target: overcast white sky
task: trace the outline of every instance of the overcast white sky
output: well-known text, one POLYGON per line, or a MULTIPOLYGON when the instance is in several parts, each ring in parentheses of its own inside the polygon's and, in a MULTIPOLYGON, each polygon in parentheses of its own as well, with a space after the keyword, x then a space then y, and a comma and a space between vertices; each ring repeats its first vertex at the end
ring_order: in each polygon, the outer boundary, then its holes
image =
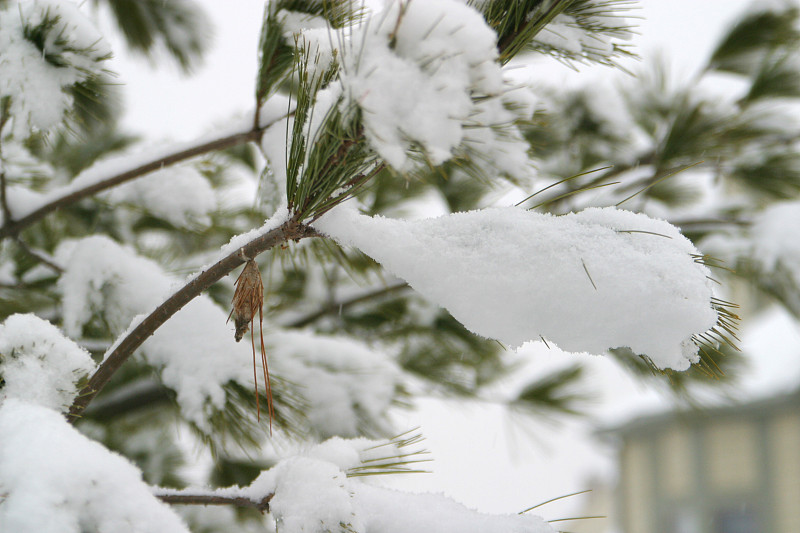
MULTIPOLYGON (((127 110, 125 126, 154 139, 188 140, 211 129, 234 114, 244 112, 251 107, 256 67, 256 51, 263 4, 261 0, 201 0, 216 27, 212 49, 205 64, 190 77, 183 76, 171 65, 164 64, 153 70, 146 61, 128 56, 120 45, 114 46, 117 56, 115 69, 124 88, 127 110)), ((748 4, 750 0, 641 0, 642 9, 637 12, 640 35, 634 41, 645 61, 657 50, 662 50, 674 65, 676 76, 688 77, 702 62, 723 28, 748 4)), ((541 71, 543 79, 557 80, 562 76, 573 76, 569 69, 549 60, 541 71)), ((593 69, 591 76, 620 76, 619 72, 605 68, 593 69)), ((589 77, 583 68, 582 78, 589 77)), ((636 69, 637 63, 632 61, 631 68, 636 69)))
MULTIPOLYGON (((599 458, 591 442, 578 439, 584 425, 547 426, 539 423, 522 431, 495 408, 464 405, 427 403, 422 413, 408 415, 401 423, 407 427, 421 424, 436 458, 436 475, 424 476, 416 483, 430 490, 443 490, 465 503, 485 511, 512 512, 559 495, 587 488, 585 473, 589 470, 607 472, 614 457, 599 458)), ((125 127, 144 135, 149 141, 169 140, 187 140, 212 130, 214 126, 251 107, 256 64, 256 48, 263 3, 257 0, 202 0, 217 29, 212 52, 205 65, 189 79, 167 65, 153 71, 144 60, 131 59, 117 46, 117 71, 125 92, 127 109, 125 127)), ((658 51, 669 59, 676 77, 687 79, 702 64, 720 33, 750 1, 743 0, 642 0, 639 25, 640 36, 635 40, 644 63, 658 51)), ((622 406, 625 393, 640 399, 653 396, 611 369, 593 364, 598 382, 616 379, 619 383, 618 406, 622 406)), ((574 75, 554 61, 551 66, 536 70, 552 82, 574 75)), ((550 518, 558 518, 574 510, 574 505, 550 505, 540 511, 550 518)), ((620 72, 596 67, 583 78, 621 76, 620 72)))

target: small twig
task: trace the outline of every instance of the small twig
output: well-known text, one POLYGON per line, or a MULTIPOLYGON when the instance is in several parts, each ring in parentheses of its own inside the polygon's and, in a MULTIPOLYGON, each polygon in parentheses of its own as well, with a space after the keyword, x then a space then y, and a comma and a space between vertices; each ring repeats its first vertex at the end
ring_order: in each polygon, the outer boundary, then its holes
POLYGON ((648 180, 646 180, 651 182, 645 186, 616 204, 614 205, 617 207, 631 199, 655 186, 665 180, 679 173, 702 164, 705 161, 697 161, 699 162, 680 166, 664 170, 662 176, 657 174, 648 180))
POLYGON ((407 283, 403 282, 394 285, 390 285, 349 299, 336 302, 331 302, 317 310, 293 321, 285 326, 292 328, 302 328, 312 323, 326 315, 345 309, 356 304, 408 288, 407 283))
POLYGON ((115 390, 113 394, 106 395, 93 403, 84 413, 86 417, 96 421, 105 421, 114 419, 132 412, 159 407, 174 401, 174 393, 154 378, 146 378, 122 386, 120 390, 115 390))
POLYGON ((669 220, 670 224, 681 228, 693 226, 723 226, 728 225, 745 227, 751 225, 752 221, 741 219, 725 219, 721 218, 717 219, 711 218, 698 218, 694 219, 673 219, 669 220))
MULTIPOLYGON (((2 207, 3 221, 4 226, 12 222, 13 218, 7 200, 7 182, 4 168, 0 168, 0 206, 2 207)), ((2 161, 0 161, 0 165, 2 165, 2 161)))
POLYGON ((178 311, 200 294, 244 262, 240 254, 244 253, 248 257, 255 257, 263 252, 286 242, 319 235, 315 230, 298 222, 293 218, 280 226, 250 241, 239 250, 233 252, 202 272, 173 294, 154 310, 116 344, 88 381, 87 385, 81 390, 70 408, 68 420, 73 423, 79 419, 86 408, 96 395, 110 380, 113 375, 141 344, 178 311))
POLYGON ((169 504, 192 505, 230 505, 238 507, 253 508, 258 509, 261 513, 270 512, 269 503, 274 495, 270 493, 260 500, 256 501, 246 497, 230 497, 215 495, 189 494, 155 494, 162 501, 169 504))
POLYGON ((55 262, 53 258, 42 252, 35 250, 28 245, 17 236, 14 240, 20 248, 33 258, 60 274, 64 272, 64 268, 55 262))

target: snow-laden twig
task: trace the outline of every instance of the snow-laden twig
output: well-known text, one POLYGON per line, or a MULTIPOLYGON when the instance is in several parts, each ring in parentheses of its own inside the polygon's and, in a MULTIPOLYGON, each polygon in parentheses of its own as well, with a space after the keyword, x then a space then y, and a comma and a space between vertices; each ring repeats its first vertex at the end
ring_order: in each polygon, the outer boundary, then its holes
POLYGON ((103 362, 89 380, 88 384, 81 390, 70 409, 68 417, 71 422, 76 421, 101 389, 107 384, 113 375, 135 350, 174 314, 209 287, 243 263, 242 255, 252 258, 274 247, 293 240, 317 236, 317 232, 309 227, 297 222, 293 217, 277 227, 253 238, 240 247, 192 278, 148 315, 135 324, 112 347, 105 357, 103 362))
POLYGON ((286 325, 286 327, 295 328, 300 328, 305 327, 326 315, 339 312, 353 305, 409 288, 406 282, 402 281, 393 284, 376 288, 368 292, 354 296, 350 298, 328 303, 316 310, 306 315, 296 318, 286 325))
POLYGON ((16 235, 22 230, 45 217, 50 213, 83 199, 155 171, 201 155, 229 148, 250 142, 259 142, 264 131, 275 123, 286 118, 284 115, 260 127, 228 135, 190 146, 143 163, 136 159, 133 167, 122 170, 109 177, 93 180, 84 186, 76 188, 69 186, 64 188, 63 193, 59 194, 43 205, 17 219, 13 219, 7 216, 0 230, 0 240, 16 235))

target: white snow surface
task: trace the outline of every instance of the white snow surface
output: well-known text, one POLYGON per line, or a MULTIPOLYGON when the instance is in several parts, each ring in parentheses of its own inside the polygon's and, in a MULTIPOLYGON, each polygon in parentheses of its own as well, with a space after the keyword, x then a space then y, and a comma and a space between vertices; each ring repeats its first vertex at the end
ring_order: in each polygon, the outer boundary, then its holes
POLYGON ((63 335, 59 329, 47 321, 31 314, 16 314, 7 318, 0 326, 0 377, 5 382, 0 389, 0 405, 12 398, 21 400, 64 412, 67 411, 78 391, 77 383, 79 379, 93 372, 96 366, 88 352, 63 335))
POLYGON ((138 256, 131 248, 120 245, 108 237, 99 235, 61 243, 54 254, 64 270, 58 281, 58 287, 63 296, 62 301, 63 323, 65 331, 72 338, 82 338, 82 329, 95 315, 102 315, 112 330, 118 332, 127 328, 134 316, 148 310, 168 296, 172 281, 155 261, 138 256))
POLYGON ((764 271, 774 271, 779 268, 784 268, 790 273, 796 286, 800 288, 800 241, 797 232, 800 227, 800 201, 787 201, 774 204, 766 209, 755 219, 750 231, 752 244, 751 257, 764 271))
POLYGON ((0 99, 10 97, 10 115, 18 118, 13 124, 14 134, 24 137, 32 128, 46 130, 61 121, 65 113, 72 106, 72 97, 62 90, 101 71, 103 67, 101 59, 111 52, 102 36, 74 2, 63 0, 32 0, 23 2, 17 1, 6 2, 0 16, 0 99), (58 17, 58 22, 47 34, 44 46, 46 54, 57 56, 64 64, 60 68, 48 62, 41 51, 23 35, 25 27, 35 27, 43 21, 46 13, 52 18, 58 17), (66 47, 60 43, 62 39, 67 42, 66 47))
MULTIPOLYGON (((508 123, 515 117, 504 106, 505 101, 477 103, 472 100, 474 96, 500 97, 506 90, 502 70, 497 62, 496 35, 477 11, 457 0, 427 0, 423 2, 386 2, 386 8, 353 32, 342 51, 343 70, 341 78, 346 104, 360 106, 366 135, 373 148, 395 169, 406 172, 415 165, 408 153, 413 148, 420 148, 429 162, 436 165, 448 160, 464 140, 473 140, 474 150, 481 150, 485 135, 480 132, 468 137, 466 128, 488 129, 490 125, 508 123)), ((497 152, 509 152, 508 165, 515 173, 523 173, 528 166, 527 158, 521 150, 517 131, 509 125, 510 132, 498 138, 499 147, 489 143, 487 158, 497 157, 497 152)))
MULTIPOLYGON (((367 460, 381 458, 380 453, 386 453, 385 443, 363 439, 347 440, 335 438, 280 461, 275 467, 263 472, 248 488, 230 487, 217 490, 187 489, 187 493, 204 493, 230 497, 239 496, 258 501, 270 494, 275 494, 270 501, 270 512, 276 521, 277 529, 285 533, 311 533, 347 530, 363 533, 407 533, 415 531, 425 531, 431 533, 554 533, 553 528, 539 517, 531 515, 492 515, 476 512, 440 494, 410 494, 373 485, 370 477, 348 477, 346 472, 367 460)), ((395 448, 383 457, 402 452, 395 448)), ((159 492, 178 493, 183 492, 159 489, 159 492)))
POLYGON ((327 438, 336 435, 350 437, 360 435, 360 421, 367 421, 380 425, 382 429, 389 431, 385 416, 395 397, 398 384, 401 379, 401 371, 387 355, 348 338, 316 335, 309 332, 287 331, 272 331, 266 338, 269 356, 274 363, 275 374, 287 377, 295 377, 295 383, 310 408, 307 414, 308 421, 317 434, 327 438))
POLYGON ((156 499, 142 479, 140 471, 126 459, 81 434, 71 426, 61 414, 41 406, 10 398, 0 406, 0 505, 0 529, 5 532, 24 533, 79 533, 83 531, 151 533, 190 533, 182 521, 170 508, 156 499))
POLYGON ((416 221, 395 220, 361 215, 346 205, 331 211, 314 224, 316 229, 343 244, 355 246, 407 282, 422 295, 445 308, 472 332, 515 346, 544 337, 566 351, 600 353, 610 348, 629 347, 636 353, 648 355, 658 367, 684 370, 699 357, 691 336, 705 332, 716 324, 716 313, 711 306, 712 289, 707 268, 694 261, 695 247, 670 224, 643 215, 612 208, 595 208, 563 216, 540 214, 517 208, 493 208, 416 221))
POLYGON ((753 218, 752 224, 748 228, 731 230, 729 234, 717 234, 703 240, 700 244, 701 248, 716 257, 734 266, 738 261, 745 261, 775 286, 783 290, 782 296, 794 313, 800 312, 800 246, 797 231, 800 226, 800 200, 775 202, 753 218))
POLYGON ((165 219, 176 227, 189 229, 206 226, 210 223, 210 215, 217 207, 216 197, 210 182, 192 166, 182 165, 162 169, 116 187, 102 195, 113 203, 130 204, 143 207, 155 216, 165 219))
POLYGON ((604 9, 603 2, 594 0, 592 9, 582 16, 583 20, 579 21, 575 16, 563 13, 558 15, 536 35, 534 41, 579 59, 587 59, 593 61, 603 61, 613 57, 619 42, 631 40, 635 33, 631 26, 635 25, 621 16, 607 14, 610 10, 604 9), (586 28, 594 28, 596 31, 587 31, 586 28))
MULTIPOLYGON (((265 331, 265 342, 269 347, 268 356, 274 375, 297 385, 308 404, 308 420, 314 433, 326 437, 334 434, 354 435, 363 421, 380 426, 394 397, 400 373, 387 355, 348 339, 319 336, 309 332, 265 331)), ((233 338, 233 324, 228 322, 228 313, 205 295, 200 295, 173 316, 143 343, 140 351, 149 363, 158 369, 165 385, 175 390, 183 415, 204 431, 212 431, 207 418, 213 411, 224 409, 226 398, 224 386, 233 380, 248 388, 253 386, 251 342, 236 343, 233 338)), ((165 300, 179 283, 156 263, 103 236, 94 236, 63 245, 56 253, 65 270, 59 281, 62 298, 65 329, 73 336, 79 336, 84 325, 99 312, 120 337, 165 300)), ((224 256, 243 244, 241 236, 225 246, 224 256)))

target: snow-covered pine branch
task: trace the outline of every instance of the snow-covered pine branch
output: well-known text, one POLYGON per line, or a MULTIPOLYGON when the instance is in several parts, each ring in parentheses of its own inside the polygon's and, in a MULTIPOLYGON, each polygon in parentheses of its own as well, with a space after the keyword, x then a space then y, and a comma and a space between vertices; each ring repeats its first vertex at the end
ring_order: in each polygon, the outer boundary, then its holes
MULTIPOLYGON (((174 511, 158 502, 242 504, 269 511, 282 531, 372 533, 495 531, 553 532, 538 516, 483 516, 441 496, 401 494, 369 483, 366 474, 400 472, 410 468, 402 459, 374 456, 375 443, 357 437, 391 434, 390 410, 424 387, 412 379, 406 346, 461 375, 465 397, 510 368, 499 351, 480 352, 486 337, 514 346, 544 338, 565 350, 596 353, 627 346, 662 369, 684 370, 698 360, 698 344, 725 342, 730 324, 722 315, 700 253, 673 225, 642 214, 607 207, 556 216, 508 207, 479 209, 490 183, 527 185, 538 176, 527 123, 543 100, 510 78, 504 65, 522 50, 542 51, 563 59, 611 64, 626 53, 630 27, 619 15, 628 1, 395 0, 373 13, 348 0, 274 0, 265 8, 254 99, 256 111, 233 133, 117 159, 106 157, 68 173, 38 134, 63 130, 75 88, 103 77, 108 48, 73 3, 63 0, 4 2, 0 19, 0 171, 4 220, 0 237, 28 238, 60 267, 43 273, 15 256, 11 238, 0 247, 0 282, 24 295, 13 302, 52 319, 53 325, 32 314, 14 314, 0 324, 0 521, 22 531, 44 529, 43 517, 53 517, 57 528, 126 528, 144 531, 188 531, 174 511), (262 459, 247 465, 261 471, 238 486, 197 486, 181 489, 152 488, 141 480, 144 471, 111 452, 108 436, 117 432, 88 408, 97 395, 133 397, 141 383, 156 383, 174 403, 163 410, 215 453, 233 442, 262 459), (216 284, 245 260, 269 252, 266 344, 273 374, 279 436, 326 442, 267 459, 265 429, 254 415, 249 345, 234 343, 226 308, 230 283, 216 284), (213 166, 160 168, 248 143, 259 146, 262 158, 248 158, 261 198, 232 215, 218 208, 213 166), (414 201, 415 188, 447 197, 451 215, 413 220, 398 215, 414 201), (433 351, 408 333, 424 330, 440 338, 448 327, 467 343, 433 351), (425 298, 452 313, 443 329, 432 326, 444 314, 385 281, 384 272, 393 273, 425 298), (112 344, 97 365, 53 323, 69 335, 112 344), (336 283, 354 271, 373 286, 341 297, 336 283), (139 204, 146 215, 125 217, 113 211, 129 204, 139 204), (483 178, 468 183, 480 193, 453 193, 465 176, 483 178), (46 287, 46 299, 25 300, 39 285, 46 287), (384 312, 371 299, 394 296, 384 312), (358 335, 375 324, 388 325, 373 335, 358 335), (349 310, 364 309, 357 330, 349 310), (381 265, 342 248, 355 247, 381 265), (198 272, 186 280, 169 271, 198 272), (71 404, 70 426, 61 415, 71 404), (105 447, 78 432, 106 441, 105 447)), ((189 28, 208 29, 189 2, 140 2, 135 9, 154 10, 140 28, 139 50, 159 42, 188 67, 205 44, 189 28)), ((764 256, 760 270, 796 269, 792 246, 782 252, 757 246, 740 253, 764 256)), ((766 210, 754 229, 758 236, 793 218, 795 212, 766 210)), ((609 134, 590 164, 624 151, 626 136, 609 134)), ((149 437, 136 434, 146 460, 163 452, 149 437)), ((163 422, 141 407, 136 424, 146 430, 163 422)), ((661 171, 685 164, 696 154, 677 154, 661 171)), ((584 122, 579 117, 564 128, 565 140, 584 122)), ((447 385, 444 373, 429 372, 430 383, 447 385)), ((630 157, 618 173, 644 164, 630 157)))

